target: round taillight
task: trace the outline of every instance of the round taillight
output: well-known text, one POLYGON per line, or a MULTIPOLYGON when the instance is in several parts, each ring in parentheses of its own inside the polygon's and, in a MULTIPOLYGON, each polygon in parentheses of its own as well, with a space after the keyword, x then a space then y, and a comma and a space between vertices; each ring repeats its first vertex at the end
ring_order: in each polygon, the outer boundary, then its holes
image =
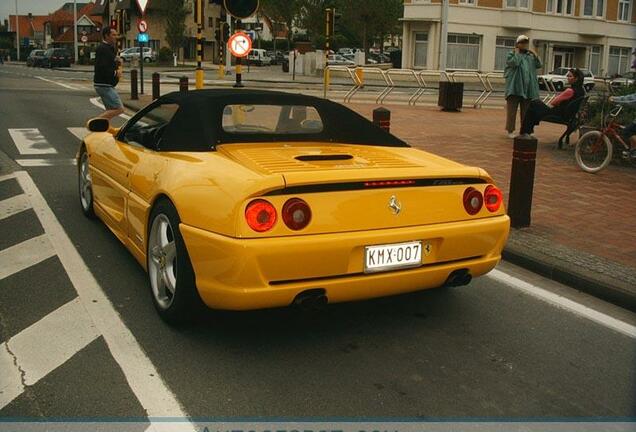
POLYGON ((463 197, 463 202, 465 209, 468 214, 473 215, 477 214, 481 209, 483 205, 483 196, 479 191, 472 187, 468 187, 465 191, 463 197))
POLYGON ((265 232, 271 229, 275 225, 277 218, 277 213, 275 208, 272 204, 265 200, 257 199, 250 202, 246 208, 245 215, 246 220, 251 229, 257 232, 265 232))
POLYGON ((503 199, 503 195, 500 189, 492 185, 488 185, 485 190, 484 195, 484 202, 485 206, 490 212, 494 212, 498 211, 502 203, 503 199))
POLYGON ((306 227, 311 220, 311 211, 309 205, 301 199, 297 198, 291 198, 284 204, 282 212, 282 217, 285 224, 292 230, 300 230, 306 227))

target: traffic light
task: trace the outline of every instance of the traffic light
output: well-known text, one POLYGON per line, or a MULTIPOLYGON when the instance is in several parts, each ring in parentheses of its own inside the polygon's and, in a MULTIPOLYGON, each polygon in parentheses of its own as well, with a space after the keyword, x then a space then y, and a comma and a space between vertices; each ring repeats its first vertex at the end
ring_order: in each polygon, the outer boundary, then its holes
POLYGON ((326 38, 331 38, 337 33, 341 33, 341 23, 340 25, 341 14, 337 13, 335 8, 328 8, 325 10, 326 14, 325 21, 326 19, 326 35, 325 33, 326 38))
POLYGON ((226 22, 225 22, 221 24, 221 33, 222 41, 228 41, 230 36, 230 31, 229 24, 226 22))

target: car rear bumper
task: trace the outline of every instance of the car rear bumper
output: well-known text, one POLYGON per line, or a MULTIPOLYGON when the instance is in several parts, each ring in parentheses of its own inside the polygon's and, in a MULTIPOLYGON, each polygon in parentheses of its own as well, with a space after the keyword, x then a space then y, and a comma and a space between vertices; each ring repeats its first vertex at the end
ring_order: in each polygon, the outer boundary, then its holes
POLYGON ((188 250, 196 276, 197 288, 202 299, 210 308, 237 310, 258 309, 290 305, 298 294, 309 289, 324 289, 329 302, 343 302, 391 295, 442 286, 452 271, 466 268, 472 276, 480 276, 492 270, 498 263, 509 232, 509 217, 503 215, 469 221, 390 229, 277 238, 241 239, 227 237, 182 224, 180 229, 188 250), (432 246, 430 254, 423 256, 422 267, 370 274, 364 274, 364 246, 407 242, 419 239, 432 246))

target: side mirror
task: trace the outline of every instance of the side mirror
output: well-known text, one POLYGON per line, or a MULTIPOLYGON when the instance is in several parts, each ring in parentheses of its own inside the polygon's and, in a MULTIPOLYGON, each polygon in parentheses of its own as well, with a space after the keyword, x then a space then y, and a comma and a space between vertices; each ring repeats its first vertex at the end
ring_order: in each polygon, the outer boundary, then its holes
POLYGON ((102 118, 93 118, 88 121, 86 126, 89 131, 94 132, 105 132, 109 131, 110 125, 109 120, 102 118))

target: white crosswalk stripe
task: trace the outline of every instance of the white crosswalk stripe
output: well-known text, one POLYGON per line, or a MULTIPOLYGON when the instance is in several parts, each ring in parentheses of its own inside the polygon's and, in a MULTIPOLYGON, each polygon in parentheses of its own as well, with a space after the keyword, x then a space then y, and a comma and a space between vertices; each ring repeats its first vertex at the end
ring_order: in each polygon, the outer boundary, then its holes
POLYGON ((0 262, 3 264, 0 268, 0 280, 10 276, 18 272, 37 264, 42 261, 55 255, 55 251, 47 235, 43 234, 20 243, 0 251, 0 262))
POLYGON ((91 133, 84 127, 67 127, 67 130, 77 138, 80 140, 83 140, 87 134, 91 133))
MULTIPOLYGON (((100 335, 78 297, 59 308, 3 343, 3 351, 8 352, 13 359, 13 364, 1 375, 7 374, 6 390, 0 393, 0 409, 8 404, 24 390, 24 386, 33 385, 65 362, 100 335), (21 377, 18 383, 16 377, 21 377)), ((0 362, 8 363, 5 359, 0 362)))
POLYGON ((30 204, 25 194, 20 194, 0 201, 0 220, 4 219, 19 213, 29 208, 30 208, 30 204))
POLYGON ((76 165, 76 159, 62 159, 58 158, 56 159, 18 159, 14 160, 21 166, 26 167, 37 167, 60 166, 69 166, 76 165))
POLYGON ((40 132, 38 128, 10 128, 8 131, 19 153, 22 155, 51 154, 56 154, 57 150, 51 146, 44 136, 40 132))

